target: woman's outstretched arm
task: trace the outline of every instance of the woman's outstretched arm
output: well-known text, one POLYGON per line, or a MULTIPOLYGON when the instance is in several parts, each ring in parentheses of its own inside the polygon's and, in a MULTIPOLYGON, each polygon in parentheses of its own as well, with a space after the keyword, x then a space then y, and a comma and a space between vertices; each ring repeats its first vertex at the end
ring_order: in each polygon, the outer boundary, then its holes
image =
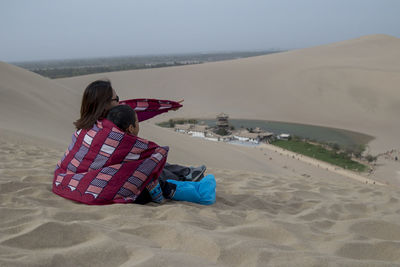
POLYGON ((134 109, 137 113, 138 118, 139 122, 144 121, 151 118, 163 113, 167 112, 171 110, 176 110, 182 107, 183 100, 177 101, 179 102, 167 100, 149 99, 131 99, 129 100, 124 100, 120 101, 120 104, 128 105, 134 109))

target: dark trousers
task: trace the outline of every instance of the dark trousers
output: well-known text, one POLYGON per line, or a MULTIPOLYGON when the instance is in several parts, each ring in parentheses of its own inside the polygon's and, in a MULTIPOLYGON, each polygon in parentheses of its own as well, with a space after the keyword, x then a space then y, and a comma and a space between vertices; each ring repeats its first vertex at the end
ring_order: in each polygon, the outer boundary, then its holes
POLYGON ((159 175, 159 180, 163 181, 164 182, 169 179, 173 180, 184 181, 187 179, 184 177, 190 173, 190 168, 188 167, 183 166, 175 164, 172 164, 166 163, 162 172, 160 176, 159 175))
MULTIPOLYGON (((159 181, 164 197, 170 199, 174 193, 176 189, 176 185, 166 182, 167 179, 182 181, 186 180, 185 176, 190 173, 190 169, 191 168, 175 164, 166 163, 163 170, 159 177, 159 181)), ((146 204, 152 200, 150 195, 147 189, 144 189, 142 193, 138 197, 135 201, 135 203, 140 204, 146 204)))

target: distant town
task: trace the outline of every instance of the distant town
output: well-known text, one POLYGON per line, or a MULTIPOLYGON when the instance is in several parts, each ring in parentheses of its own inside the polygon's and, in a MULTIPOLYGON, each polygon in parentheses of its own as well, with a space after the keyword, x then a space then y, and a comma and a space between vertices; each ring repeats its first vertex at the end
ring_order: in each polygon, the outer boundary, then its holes
POLYGON ((254 128, 244 128, 236 129, 229 124, 229 115, 222 113, 216 116, 217 121, 215 126, 210 126, 196 120, 184 120, 170 121, 166 123, 161 123, 158 125, 173 128, 177 132, 182 133, 212 141, 219 141, 235 143, 245 145, 257 145, 261 143, 269 143, 275 140, 289 140, 292 136, 286 133, 276 134, 263 130, 258 127, 254 128))
POLYGON ((271 144, 278 147, 332 164, 347 169, 359 172, 362 172, 367 170, 371 173, 373 169, 371 163, 377 160, 377 156, 367 155, 362 155, 365 150, 364 145, 342 147, 335 143, 322 143, 309 140, 305 138, 301 138, 291 133, 275 133, 267 131, 258 127, 252 128, 241 127, 237 129, 229 123, 229 117, 226 113, 221 113, 216 116, 216 121, 215 125, 211 126, 202 121, 195 119, 172 119, 157 124, 162 127, 173 128, 176 132, 189 135, 193 137, 202 138, 211 141, 217 141, 246 146, 257 146, 263 144, 271 144))

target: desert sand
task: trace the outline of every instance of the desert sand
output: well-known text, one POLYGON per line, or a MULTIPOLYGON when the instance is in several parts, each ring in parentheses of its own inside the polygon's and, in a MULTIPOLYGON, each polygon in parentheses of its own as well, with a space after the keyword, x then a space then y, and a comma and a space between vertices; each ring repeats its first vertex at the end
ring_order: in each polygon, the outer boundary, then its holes
POLYGON ((217 113, 224 112, 235 118, 283 121, 325 126, 362 132, 377 137, 370 145, 370 149, 377 153, 393 149, 393 144, 398 144, 398 136, 400 132, 400 124, 396 122, 400 113, 400 96, 399 92, 400 76, 400 39, 385 35, 373 35, 328 45, 244 59, 178 67, 129 71, 90 75, 56 80, 57 82, 72 88, 81 93, 83 89, 90 81, 100 78, 110 78, 122 99, 133 97, 156 97, 175 99, 185 99, 185 106, 179 113, 170 115, 192 117, 202 115, 214 118, 217 113))
POLYGON ((0 244, 0 266, 327 266, 400 266, 400 177, 400 164, 389 157, 380 157, 374 178, 361 174, 366 180, 358 181, 328 168, 269 147, 244 147, 194 138, 155 126, 154 122, 172 117, 211 116, 223 111, 237 118, 268 119, 307 123, 359 131, 377 137, 370 145, 371 152, 380 153, 399 148, 397 114, 399 114, 400 40, 391 36, 375 35, 329 45, 252 58, 190 66, 120 72, 51 80, 5 63, 0 63, 0 244), (163 205, 132 205, 86 206, 58 197, 51 192, 52 173, 70 141, 73 130, 72 123, 78 116, 81 95, 85 86, 96 78, 110 78, 121 98, 152 97, 171 99, 185 98, 184 108, 141 124, 140 136, 170 147, 169 162, 191 165, 206 164, 217 180, 217 201, 212 207, 183 202, 169 202, 163 205), (377 183, 365 182, 375 179, 377 183))

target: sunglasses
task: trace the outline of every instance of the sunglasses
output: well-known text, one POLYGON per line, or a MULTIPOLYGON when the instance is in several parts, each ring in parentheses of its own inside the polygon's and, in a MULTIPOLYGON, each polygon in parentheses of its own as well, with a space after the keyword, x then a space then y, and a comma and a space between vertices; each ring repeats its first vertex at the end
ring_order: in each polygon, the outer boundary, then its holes
POLYGON ((111 101, 114 101, 119 102, 119 97, 117 94, 116 98, 112 98, 111 101))

